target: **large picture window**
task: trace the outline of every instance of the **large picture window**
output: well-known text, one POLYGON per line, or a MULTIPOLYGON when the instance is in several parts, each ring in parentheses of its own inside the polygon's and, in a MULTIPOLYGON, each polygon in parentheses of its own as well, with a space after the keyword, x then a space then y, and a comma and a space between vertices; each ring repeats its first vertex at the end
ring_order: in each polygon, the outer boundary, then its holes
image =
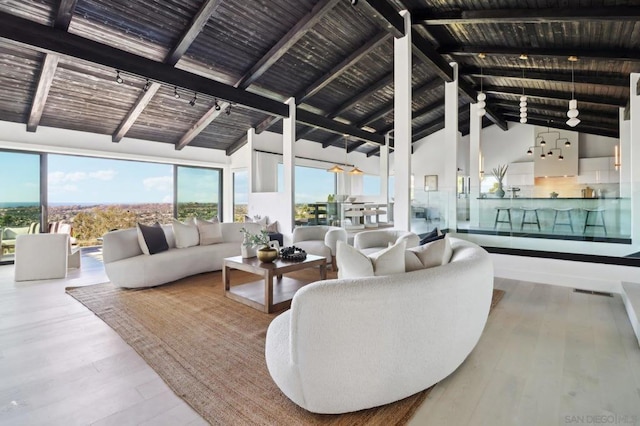
POLYGON ((233 171, 233 220, 236 222, 243 222, 245 216, 248 212, 248 171, 244 170, 233 171))
POLYGON ((220 213, 221 187, 222 189, 221 180, 222 174, 220 170, 194 167, 177 166, 177 192, 176 196, 177 210, 177 219, 184 220, 190 217, 196 217, 203 218, 208 220, 216 217, 222 220, 220 213))

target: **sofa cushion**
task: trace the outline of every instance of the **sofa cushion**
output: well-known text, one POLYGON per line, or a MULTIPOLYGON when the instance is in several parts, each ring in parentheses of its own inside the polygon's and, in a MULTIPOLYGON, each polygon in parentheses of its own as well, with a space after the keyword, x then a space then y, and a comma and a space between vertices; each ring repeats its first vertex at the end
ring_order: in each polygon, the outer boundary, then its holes
POLYGON ((274 221, 274 222, 265 226, 265 230, 269 233, 278 233, 278 221, 274 221))
POLYGON ((449 263, 453 253, 453 252, 447 233, 441 238, 426 244, 406 250, 405 257, 405 267, 407 272, 439 266, 449 263))
POLYGON ((338 272, 339 278, 352 278, 374 276, 390 275, 405 272, 405 254, 406 242, 402 241, 387 248, 370 255, 366 255, 358 250, 341 241, 338 241, 336 258, 338 266, 338 272))
POLYGON ((204 220, 198 219, 196 217, 196 224, 199 235, 199 240, 200 245, 208 245, 222 243, 223 239, 221 227, 220 223, 215 223, 204 220))
POLYGON ((165 234, 160 224, 157 221, 153 226, 144 225, 139 223, 137 224, 138 240, 140 247, 144 254, 148 255, 152 255, 163 251, 167 251, 169 248, 165 234))
POLYGON ((445 238, 442 236, 444 235, 437 227, 432 230, 432 231, 428 233, 420 240, 419 245, 423 245, 441 238, 445 238))
POLYGON ((185 248, 195 246, 199 244, 199 236, 198 227, 194 224, 188 223, 184 223, 174 219, 172 225, 173 233, 175 238, 176 244, 176 248, 185 248))

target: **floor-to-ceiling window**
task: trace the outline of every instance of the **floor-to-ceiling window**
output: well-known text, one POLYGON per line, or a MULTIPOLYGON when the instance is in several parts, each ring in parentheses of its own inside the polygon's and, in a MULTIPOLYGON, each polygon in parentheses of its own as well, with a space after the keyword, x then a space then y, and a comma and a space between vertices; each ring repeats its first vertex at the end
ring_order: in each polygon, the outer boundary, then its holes
POLYGON ((248 212, 248 170, 237 170, 233 172, 233 220, 236 222, 243 222, 245 216, 248 212))
POLYGON ((197 217, 207 219, 217 218, 222 221, 220 205, 222 185, 222 174, 221 170, 195 167, 177 166, 176 177, 177 175, 177 184, 176 199, 177 213, 176 215, 179 220, 184 220, 190 217, 197 217))
POLYGON ((9 261, 13 259, 16 238, 18 234, 34 233, 39 232, 41 217, 41 197, 40 193, 41 159, 40 154, 36 154, 6 151, 0 151, 0 241, 1 246, 0 261, 9 261))
POLYGON ((72 225, 72 233, 80 245, 86 246, 98 244, 100 237, 110 230, 132 227, 138 222, 149 224, 156 223, 170 223, 173 216, 173 165, 66 155, 48 155, 48 222, 52 224, 68 223, 72 225))
MULTIPOLYGON (((336 193, 336 174, 327 172, 325 168, 320 168, 296 165, 295 168, 295 193, 294 197, 295 211, 295 219, 298 224, 313 223, 317 223, 318 212, 319 204, 326 203, 330 195, 333 197, 336 193)), ((282 164, 278 164, 278 192, 284 191, 284 169, 282 164)), ((326 214, 322 216, 326 220, 326 214)))

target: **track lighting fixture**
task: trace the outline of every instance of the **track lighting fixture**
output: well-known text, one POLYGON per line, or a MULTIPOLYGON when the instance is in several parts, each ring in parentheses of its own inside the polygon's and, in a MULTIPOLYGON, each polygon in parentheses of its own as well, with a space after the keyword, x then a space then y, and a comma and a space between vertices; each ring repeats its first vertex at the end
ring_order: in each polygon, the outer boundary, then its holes
POLYGON ((197 94, 198 93, 194 92, 194 96, 189 102, 190 106, 194 107, 197 101, 197 94))
POLYGON ((219 103, 216 98, 216 100, 214 100, 214 107, 216 111, 220 111, 221 109, 221 107, 219 103))
POLYGON ((148 79, 146 79, 146 82, 144 86, 143 87, 143 91, 146 92, 149 90, 150 86, 150 80, 148 79))
POLYGON ((352 6, 356 6, 358 2, 358 0, 350 0, 352 6))
POLYGON ((116 70, 117 72, 115 80, 118 84, 122 84, 124 81, 122 77, 120 75, 120 71, 118 70, 116 70))
POLYGON ((177 90, 177 86, 174 86, 174 97, 175 99, 179 99, 180 97, 180 95, 177 90))
POLYGON ((226 109, 225 113, 227 114, 225 115, 230 115, 231 113, 231 105, 229 104, 226 109))

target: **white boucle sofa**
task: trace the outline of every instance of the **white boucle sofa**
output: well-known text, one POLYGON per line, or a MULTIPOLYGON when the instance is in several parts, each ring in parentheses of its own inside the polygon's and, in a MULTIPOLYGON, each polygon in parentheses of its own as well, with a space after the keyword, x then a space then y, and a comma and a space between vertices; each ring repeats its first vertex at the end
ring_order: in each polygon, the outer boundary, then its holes
POLYGON ((140 247, 136 228, 113 231, 109 232, 103 236, 103 259, 107 276, 113 284, 119 287, 130 288, 151 287, 177 280, 192 275, 207 272, 221 270, 223 259, 227 257, 240 255, 243 236, 239 229, 244 228, 253 233, 260 232, 261 226, 256 223, 221 223, 224 242, 216 244, 183 248, 176 248, 173 232, 171 225, 164 225, 163 227, 170 250, 152 255, 144 255, 140 247))
POLYGON ((396 275, 320 281, 303 287, 294 296, 290 310, 274 318, 267 331, 265 353, 268 369, 273 379, 286 396, 300 406, 314 413, 334 414, 355 411, 394 402, 428 388, 451 374, 466 358, 478 342, 486 322, 492 297, 493 283, 493 267, 488 253, 478 245, 451 237, 453 256, 450 263, 443 266, 396 275))

